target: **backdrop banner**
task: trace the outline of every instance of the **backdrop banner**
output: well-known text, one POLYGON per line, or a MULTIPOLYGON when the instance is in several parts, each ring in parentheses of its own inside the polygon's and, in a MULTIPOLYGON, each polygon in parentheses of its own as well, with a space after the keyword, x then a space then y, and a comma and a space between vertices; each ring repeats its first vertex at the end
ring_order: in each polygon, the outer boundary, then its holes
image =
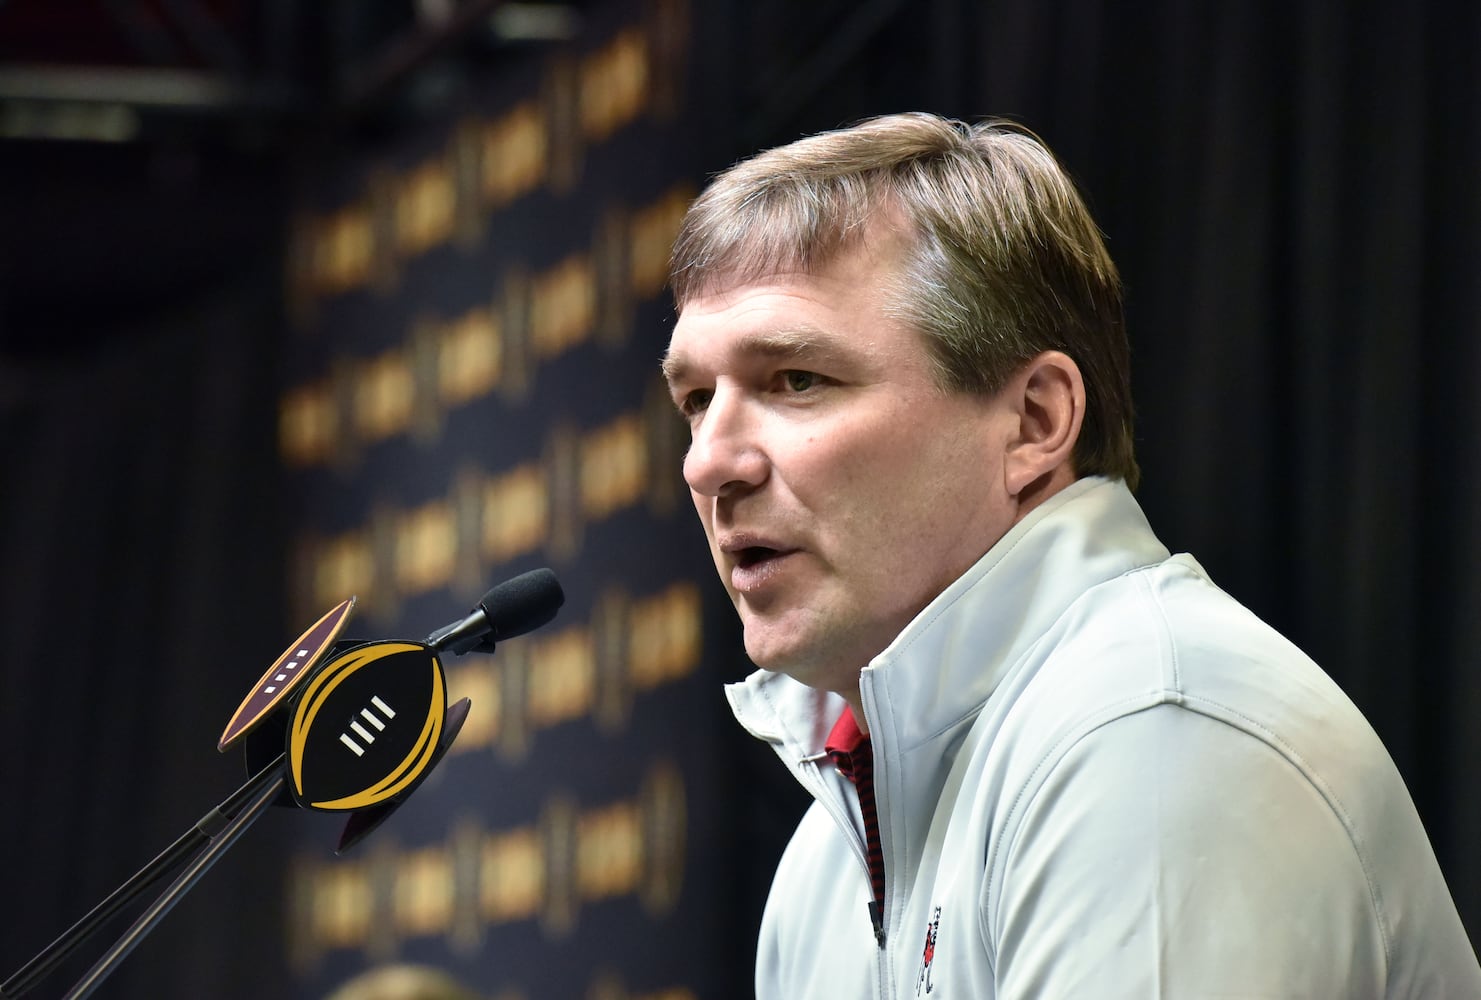
POLYGON ((438 964, 499 998, 740 996, 749 989, 750 970, 730 928, 734 849, 718 765, 734 734, 706 649, 732 659, 738 643, 680 478, 685 433, 657 373, 673 314, 664 289, 668 249, 697 181, 683 138, 683 82, 689 48, 685 6, 662 2, 589 11, 578 39, 490 87, 476 104, 405 132, 365 161, 326 166, 310 186, 294 222, 287 287, 294 328, 280 413, 280 443, 293 504, 292 606, 305 627, 352 594, 359 600, 346 637, 416 639, 463 615, 492 583, 544 564, 560 575, 568 601, 553 624, 486 654, 447 657, 448 699, 471 698, 471 714, 448 755, 405 807, 364 843, 335 858, 336 819, 309 822, 291 874, 288 940, 305 998, 318 995, 365 964, 404 959, 438 964))

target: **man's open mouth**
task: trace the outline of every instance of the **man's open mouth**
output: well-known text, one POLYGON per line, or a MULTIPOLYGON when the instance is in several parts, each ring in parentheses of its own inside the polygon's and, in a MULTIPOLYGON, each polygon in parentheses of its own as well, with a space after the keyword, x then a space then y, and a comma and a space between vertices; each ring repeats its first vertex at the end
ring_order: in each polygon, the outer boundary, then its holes
POLYGON ((764 546, 749 546, 740 550, 736 554, 736 565, 742 569, 748 569, 780 554, 779 550, 764 546))

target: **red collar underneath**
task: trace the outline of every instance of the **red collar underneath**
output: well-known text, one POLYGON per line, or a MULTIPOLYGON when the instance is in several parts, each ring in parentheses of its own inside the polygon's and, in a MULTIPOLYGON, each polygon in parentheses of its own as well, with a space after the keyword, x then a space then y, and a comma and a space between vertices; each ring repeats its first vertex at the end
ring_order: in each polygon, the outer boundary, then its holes
POLYGON ((846 707, 833 726, 825 742, 825 751, 831 755, 845 754, 852 757, 870 737, 859 727, 851 707, 846 707))

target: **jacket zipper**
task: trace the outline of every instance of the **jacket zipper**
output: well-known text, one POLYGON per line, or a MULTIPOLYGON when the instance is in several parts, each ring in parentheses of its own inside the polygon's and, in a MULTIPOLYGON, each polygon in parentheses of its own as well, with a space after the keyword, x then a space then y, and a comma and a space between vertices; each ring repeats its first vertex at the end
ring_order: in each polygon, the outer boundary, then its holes
MULTIPOLYGON (((895 989, 890 970, 890 953, 887 944, 884 923, 884 906, 887 899, 878 899, 871 902, 869 909, 877 945, 878 979, 882 997, 894 996, 895 989)), ((860 684, 860 694, 862 706, 871 734, 880 730, 880 723, 885 721, 874 696, 873 679, 867 670, 861 673, 860 684)), ((883 852, 883 830, 890 817, 880 794, 880 780, 883 770, 876 761, 871 771, 876 809, 877 834, 880 838, 883 852)), ((888 897, 894 883, 886 864, 883 896, 888 897)), ((867 871, 867 857, 865 865, 867 871)))
MULTIPOLYGON (((815 798, 821 802, 841 829, 853 830, 852 818, 846 807, 831 795, 821 777, 820 761, 830 759, 825 752, 802 758, 799 763, 810 768, 815 781, 815 798)), ((871 899, 868 904, 868 915, 877 945, 882 951, 887 943, 883 920, 883 900, 871 899)), ((862 846, 854 840, 856 859, 862 867, 866 883, 871 882, 867 856, 867 842, 862 846)))

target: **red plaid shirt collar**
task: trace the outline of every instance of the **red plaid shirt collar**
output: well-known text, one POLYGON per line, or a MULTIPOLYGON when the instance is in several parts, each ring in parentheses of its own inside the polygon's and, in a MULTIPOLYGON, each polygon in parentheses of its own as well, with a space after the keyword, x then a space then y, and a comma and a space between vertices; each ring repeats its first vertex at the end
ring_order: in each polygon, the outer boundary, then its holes
POLYGON ((846 707, 833 726, 825 742, 825 751, 838 765, 841 773, 853 780, 853 762, 855 755, 861 751, 870 749, 869 736, 859 726, 850 707, 846 707))
POLYGON ((883 947, 882 903, 885 885, 884 863, 879 832, 873 777, 873 756, 870 738, 859 726, 851 708, 846 708, 834 725, 825 742, 825 750, 840 771, 856 788, 866 835, 866 855, 872 894, 869 911, 877 942, 883 947))

